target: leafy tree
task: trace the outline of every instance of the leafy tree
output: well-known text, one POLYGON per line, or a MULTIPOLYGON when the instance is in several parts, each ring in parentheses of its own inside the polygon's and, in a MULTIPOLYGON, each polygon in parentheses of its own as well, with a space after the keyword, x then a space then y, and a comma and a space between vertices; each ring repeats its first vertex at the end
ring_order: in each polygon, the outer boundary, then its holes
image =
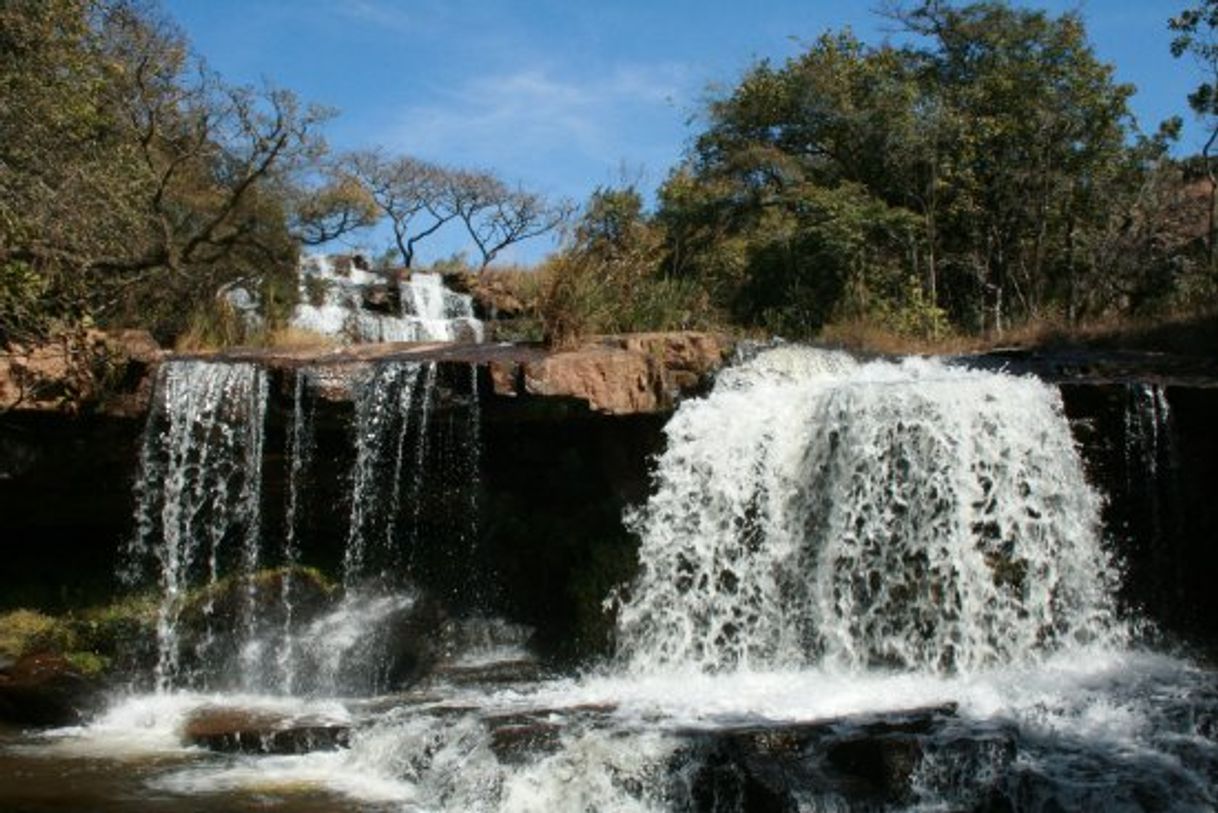
POLYGON ((1198 64, 1204 77, 1187 98, 1191 109, 1205 124, 1209 132, 1201 153, 1209 185, 1208 206, 1208 225, 1206 243, 1210 268, 1215 268, 1215 241, 1218 237, 1216 218, 1218 203, 1218 179, 1215 175, 1213 152, 1218 139, 1218 0, 1202 0, 1169 20, 1169 28, 1175 35, 1170 46, 1173 57, 1192 56, 1198 64))
POLYGON ((167 339, 180 329, 193 304, 207 302, 222 285, 238 278, 274 290, 291 292, 297 247, 288 226, 292 213, 282 191, 325 150, 316 131, 329 112, 300 104, 290 92, 269 88, 259 90, 226 85, 191 52, 183 35, 151 6, 128 0, 17 0, 0 6, 0 83, 6 103, 0 106, 0 262, 4 277, 0 338, 21 337, 90 318, 105 323, 143 324, 167 339), (36 289, 38 300, 10 292, 36 289))
POLYGON ((868 318, 938 330, 944 309, 962 327, 1000 330, 1012 319, 1059 311, 1076 318, 1084 314, 1106 272, 1083 247, 1109 228, 1114 211, 1138 189, 1140 174, 1153 159, 1128 147, 1133 124, 1126 105, 1133 88, 1114 83, 1112 68, 1095 58, 1078 15, 1053 16, 992 1, 961 6, 930 0, 911 7, 891 6, 889 12, 913 38, 905 47, 864 45, 848 31, 825 34, 780 67, 764 61, 750 70, 731 93, 709 105, 709 126, 661 191, 660 220, 667 226, 671 268, 710 280, 709 288, 745 322, 782 323, 786 332, 811 335, 827 318, 868 318))

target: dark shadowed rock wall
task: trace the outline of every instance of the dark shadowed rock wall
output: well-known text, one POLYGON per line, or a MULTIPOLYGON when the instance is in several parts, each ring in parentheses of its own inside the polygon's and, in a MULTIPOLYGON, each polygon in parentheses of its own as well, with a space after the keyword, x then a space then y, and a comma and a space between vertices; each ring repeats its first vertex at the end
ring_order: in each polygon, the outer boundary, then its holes
MULTIPOLYGON (((602 603, 611 590, 629 579, 635 568, 635 542, 621 523, 624 509, 647 498, 650 460, 661 449, 667 410, 658 406, 637 414, 611 414, 579 394, 544 394, 504 383, 504 370, 491 363, 479 365, 475 399, 469 359, 440 361, 436 406, 429 425, 426 465, 416 515, 401 532, 401 567, 457 613, 496 613, 536 627, 538 649, 558 660, 607 649, 613 624, 602 603), (475 449, 469 427, 477 426, 475 449)), ((1125 566, 1125 599, 1172 631, 1206 647, 1218 640, 1218 469, 1218 389, 1209 378, 1090 375, 1083 371, 1039 370, 1061 384, 1065 406, 1093 479, 1108 496, 1105 517, 1110 540, 1125 566)), ((131 532, 132 492, 142 421, 128 417, 9 412, 0 416, 0 610, 24 605, 52 610, 106 601, 116 589, 117 550, 131 532)), ((342 396, 315 400, 315 449, 298 528, 304 562, 334 572, 341 561, 351 509, 352 404, 342 396)), ((282 536, 288 467, 284 452, 293 409, 294 363, 274 366, 266 429, 262 528, 268 541, 282 536)), ((527 362, 509 364, 509 381, 524 384, 527 362)))

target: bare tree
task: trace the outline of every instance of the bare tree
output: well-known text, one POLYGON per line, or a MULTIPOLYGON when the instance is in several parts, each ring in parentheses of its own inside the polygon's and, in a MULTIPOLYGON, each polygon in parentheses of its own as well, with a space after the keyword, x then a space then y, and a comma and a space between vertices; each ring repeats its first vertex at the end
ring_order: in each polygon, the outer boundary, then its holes
POLYGON ((452 176, 452 207, 465 226, 480 255, 480 271, 485 269, 499 253, 511 245, 550 232, 568 220, 576 208, 566 200, 552 206, 541 196, 518 187, 512 190, 498 178, 488 173, 462 173, 452 176))
POLYGON ((416 258, 418 244, 455 218, 458 214, 451 202, 450 173, 442 168, 408 156, 389 157, 380 149, 349 153, 340 163, 344 171, 364 186, 379 210, 388 219, 404 266, 409 269, 416 258))

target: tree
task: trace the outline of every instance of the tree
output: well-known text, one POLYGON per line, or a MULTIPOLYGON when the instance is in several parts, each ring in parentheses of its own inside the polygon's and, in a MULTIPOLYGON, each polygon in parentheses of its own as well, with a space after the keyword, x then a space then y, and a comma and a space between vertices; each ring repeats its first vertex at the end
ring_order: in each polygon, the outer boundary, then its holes
POLYGON ((290 185, 282 191, 289 208, 289 226, 293 237, 306 246, 317 246, 337 239, 351 232, 375 225, 381 213, 377 204, 365 187, 352 178, 333 172, 316 186, 290 185))
POLYGON ((383 216, 388 219, 403 266, 408 269, 412 267, 419 243, 432 235, 458 216, 451 173, 438 166, 407 156, 390 156, 382 150, 367 150, 350 153, 340 160, 338 172, 362 186, 383 216))
POLYGON ((329 112, 301 105, 289 91, 228 86, 192 54, 182 34, 150 6, 124 0, 21 0, 3 5, 4 56, 0 79, 7 100, 0 113, 0 264, 7 279, 32 276, 52 307, 8 307, 2 315, 4 337, 45 331, 56 320, 74 323, 87 316, 100 321, 145 324, 167 339, 184 324, 185 303, 208 301, 220 285, 235 278, 285 281, 295 268, 296 246, 287 227, 288 209, 280 193, 286 179, 313 163, 324 148, 315 131, 329 112))
POLYGON ((480 256, 479 271, 484 270, 506 248, 519 242, 546 234, 557 228, 571 216, 575 208, 565 201, 551 206, 541 195, 519 188, 510 188, 496 176, 486 172, 464 172, 450 175, 450 198, 454 212, 464 225, 480 256))
POLYGON ((1213 152, 1218 139, 1218 0, 1201 0, 1198 4, 1185 10, 1169 20, 1169 28, 1175 35, 1170 46, 1173 57, 1192 56, 1198 64, 1204 77, 1188 97, 1189 107, 1204 123, 1209 132, 1201 153, 1209 186, 1208 205, 1208 226, 1206 243, 1209 267, 1214 270, 1216 255, 1215 242, 1218 237, 1218 225, 1216 221, 1216 207, 1218 203, 1218 179, 1215 174, 1213 152))
POLYGON ((826 318, 866 318, 860 303, 884 320, 906 311, 896 324, 936 325, 941 307, 962 327, 1000 331, 1012 320, 1062 310, 1075 319, 1082 315, 1086 289, 1104 274, 1079 247, 1104 229, 1131 187, 1129 140, 1133 125, 1126 106, 1132 88, 1114 83, 1111 68, 1094 57, 1080 17, 1014 9, 998 1, 957 5, 929 0, 910 7, 890 6, 889 13, 914 37, 907 46, 866 46, 848 31, 825 34, 780 67, 761 61, 708 110, 709 125, 662 189, 660 219, 668 226, 671 268, 711 279, 710 287, 742 320, 772 322, 781 306, 768 286, 798 290, 803 304, 779 320, 789 332, 813 333, 826 318), (863 243, 854 242, 864 216, 881 227, 863 243))

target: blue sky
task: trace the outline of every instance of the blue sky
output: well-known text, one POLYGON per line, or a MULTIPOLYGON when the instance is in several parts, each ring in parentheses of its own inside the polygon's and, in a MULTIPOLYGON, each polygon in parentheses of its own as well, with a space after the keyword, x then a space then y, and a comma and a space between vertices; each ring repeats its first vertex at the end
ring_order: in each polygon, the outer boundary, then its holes
MULTIPOLYGON (((785 59, 827 28, 850 27, 865 40, 879 42, 891 24, 872 13, 875 1, 785 0, 609 0, 161 0, 204 57, 232 83, 258 83, 265 79, 340 111, 326 131, 332 146, 342 149, 377 145, 453 166, 493 169, 505 178, 553 196, 584 200, 593 188, 627 178, 649 191, 659 184, 697 130, 701 103, 718 89, 730 87, 757 58, 785 59)), ((1169 56, 1166 20, 1186 4, 1185 0, 1047 0, 1020 4, 1054 11, 1082 10, 1098 55, 1116 65, 1118 79, 1140 88, 1132 106, 1145 130, 1171 114, 1185 115, 1185 96, 1198 77, 1193 64, 1169 56)), ((460 247, 454 232, 421 251, 426 262, 460 247)), ((520 248, 510 259, 534 261, 552 246, 544 239, 520 248)), ((1202 132, 1188 122, 1180 153, 1198 150, 1202 132)), ((377 250, 388 242, 382 234, 358 241, 377 250)))

